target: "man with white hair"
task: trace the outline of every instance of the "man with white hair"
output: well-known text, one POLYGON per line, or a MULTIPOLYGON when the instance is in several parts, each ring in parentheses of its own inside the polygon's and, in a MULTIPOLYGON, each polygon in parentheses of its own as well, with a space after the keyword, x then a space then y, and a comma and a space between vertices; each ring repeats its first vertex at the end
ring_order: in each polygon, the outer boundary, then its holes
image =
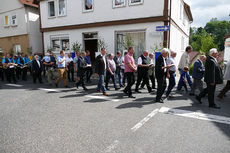
POLYGON ((166 97, 169 97, 169 95, 176 84, 175 76, 177 75, 175 75, 176 69, 176 65, 175 58, 177 54, 175 51, 171 51, 171 55, 170 58, 167 59, 166 63, 167 65, 171 65, 172 66, 168 69, 167 74, 168 79, 169 77, 169 85, 166 93, 166 97))
POLYGON ((147 84, 146 85, 148 89, 149 94, 150 93, 152 89, 151 88, 149 84, 148 69, 149 71, 149 62, 147 58, 148 58, 148 51, 146 51, 148 50, 144 51, 142 55, 138 58, 138 66, 137 73, 138 73, 136 86, 135 91, 135 92, 140 93, 141 93, 138 89, 141 82, 143 79, 143 84, 147 84))
POLYGON ((166 65, 166 59, 168 56, 169 50, 167 48, 163 48, 165 49, 162 49, 161 54, 156 60, 155 73, 157 81, 157 91, 156 102, 163 103, 162 95, 163 95, 167 85, 166 82, 167 69, 171 66, 170 65, 166 65))
POLYGON ((193 69, 192 75, 193 79, 193 83, 191 91, 190 96, 194 96, 195 94, 195 90, 198 88, 201 93, 203 90, 203 81, 202 81, 204 74, 205 70, 205 66, 204 68, 203 62, 206 60, 206 56, 205 55, 201 55, 200 58, 198 58, 194 64, 193 69))
POLYGON ((201 104, 201 98, 208 94, 209 107, 217 109, 219 109, 221 108, 217 106, 214 101, 214 97, 216 86, 216 84, 221 84, 223 81, 222 76, 222 72, 220 67, 218 63, 216 58, 218 57, 218 52, 216 48, 210 49, 209 56, 206 61, 205 68, 204 80, 206 83, 207 84, 207 88, 202 91, 196 98, 201 104))

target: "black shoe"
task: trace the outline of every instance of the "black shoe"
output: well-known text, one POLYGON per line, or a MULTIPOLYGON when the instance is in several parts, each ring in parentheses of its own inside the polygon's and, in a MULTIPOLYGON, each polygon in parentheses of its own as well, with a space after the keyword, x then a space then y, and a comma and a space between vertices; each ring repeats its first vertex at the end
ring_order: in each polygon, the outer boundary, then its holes
POLYGON ((195 94, 193 93, 188 94, 191 96, 195 96, 195 94))
POLYGON ((83 90, 87 91, 89 90, 85 87, 84 86, 83 90))
POLYGON ((130 98, 137 98, 132 95, 127 96, 130 98))
POLYGON ((40 83, 41 84, 43 84, 42 80, 40 83))
POLYGON ((110 90, 110 88, 106 87, 106 90, 110 90))
POLYGON ((79 87, 78 83, 75 83, 77 89, 78 89, 78 85, 79 87))
POLYGON ((56 83, 55 84, 55 85, 58 89, 58 84, 56 83))
POLYGON ((218 106, 214 104, 215 105, 209 105, 210 108, 218 109, 222 108, 218 106))
POLYGON ((115 90, 119 90, 121 88, 115 88, 115 90))
POLYGON ((160 100, 158 99, 154 102, 163 103, 165 102, 161 99, 160 100))
POLYGON ((202 104, 201 98, 198 96, 196 96, 196 100, 201 104, 202 104))
POLYGON ((140 93, 142 92, 136 89, 135 91, 136 93, 140 93))
POLYGON ((127 95, 128 95, 128 92, 124 90, 123 89, 123 93, 127 95))

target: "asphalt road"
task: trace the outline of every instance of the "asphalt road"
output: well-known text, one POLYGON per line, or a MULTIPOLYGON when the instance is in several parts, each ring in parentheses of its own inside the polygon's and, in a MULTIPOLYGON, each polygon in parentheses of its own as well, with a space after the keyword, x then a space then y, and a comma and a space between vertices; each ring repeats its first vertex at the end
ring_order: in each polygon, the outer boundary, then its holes
MULTIPOLYGON (((105 152, 124 153, 230 153, 230 96, 229 92, 223 101, 215 101, 221 108, 220 110, 212 109, 208 107, 207 99, 203 99, 204 103, 200 104, 196 102, 195 98, 190 96, 185 93, 174 93, 175 98, 165 100, 165 104, 155 103, 155 92, 149 94, 145 88, 140 94, 134 94, 137 99, 131 99, 123 95, 122 90, 115 92, 111 85, 111 91, 108 91, 109 96, 105 97, 101 94, 95 92, 96 86, 92 84, 88 85, 89 91, 85 92, 80 87, 78 90, 70 83, 71 88, 62 88, 61 84, 59 88, 51 87, 46 84, 33 84, 31 80, 25 82, 19 82, 16 86, 5 82, 0 82, 0 153, 101 153, 105 152), (173 109, 175 111, 163 112, 163 108, 173 109)), ((217 88, 218 91, 224 86, 223 85, 217 88)))

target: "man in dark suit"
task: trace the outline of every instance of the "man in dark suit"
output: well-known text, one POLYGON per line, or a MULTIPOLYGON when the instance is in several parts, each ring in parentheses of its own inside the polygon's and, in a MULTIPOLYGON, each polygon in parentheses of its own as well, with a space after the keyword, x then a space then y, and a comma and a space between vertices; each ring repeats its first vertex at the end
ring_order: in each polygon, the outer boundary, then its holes
POLYGON ((205 65, 204 67, 203 63, 206 59, 206 56, 205 55, 201 55, 200 58, 198 58, 194 64, 193 69, 192 75, 193 79, 193 82, 190 95, 193 96, 195 95, 195 90, 198 88, 201 93, 203 90, 203 82, 202 80, 204 75, 205 69, 205 65))
POLYGON ((83 51, 81 54, 81 57, 80 55, 77 62, 78 62, 77 66, 78 64, 78 68, 77 79, 79 80, 76 84, 77 89, 78 87, 81 83, 83 90, 87 91, 85 90, 89 90, 85 87, 85 82, 86 72, 87 64, 85 60, 86 52, 83 51))
POLYGON ((43 69, 42 68, 42 63, 39 59, 38 55, 35 55, 34 60, 32 62, 32 66, 33 78, 33 82, 36 83, 37 77, 40 83, 44 83, 42 82, 41 73, 43 69))
POLYGON ((104 83, 104 78, 105 70, 107 69, 106 56, 105 58, 106 54, 106 49, 104 48, 101 49, 101 54, 96 57, 95 66, 95 72, 99 77, 98 85, 97 87, 97 91, 100 92, 102 91, 103 93, 103 95, 108 96, 107 92, 106 94, 106 89, 104 83))
POLYGON ((167 85, 166 82, 167 70, 170 66, 171 65, 166 65, 166 59, 168 56, 169 50, 166 48, 165 48, 161 51, 161 55, 156 59, 155 72, 156 77, 157 81, 157 91, 156 102, 164 103, 163 102, 162 95, 163 95, 167 85))
POLYGON ((213 108, 220 109, 214 102, 214 97, 216 86, 216 84, 220 84, 223 82, 222 73, 221 69, 218 63, 216 58, 218 57, 218 53, 217 49, 213 48, 212 50, 211 48, 209 56, 206 61, 205 68, 204 81, 206 82, 207 86, 207 88, 202 91, 196 98, 201 104, 201 98, 208 94, 209 107, 213 108))

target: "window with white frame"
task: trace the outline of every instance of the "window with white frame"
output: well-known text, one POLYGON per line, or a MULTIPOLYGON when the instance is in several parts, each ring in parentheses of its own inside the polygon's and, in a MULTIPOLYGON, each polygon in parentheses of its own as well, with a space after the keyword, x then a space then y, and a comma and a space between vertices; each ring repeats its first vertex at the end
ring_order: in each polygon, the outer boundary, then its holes
POLYGON ((129 5, 136 5, 143 4, 143 0, 129 0, 129 5))
POLYGON ((185 47, 184 43, 185 45, 185 40, 183 36, 181 38, 181 50, 184 50, 184 45, 185 47))
POLYGON ((10 26, 10 18, 7 14, 4 18, 4 26, 6 27, 10 26))
POLYGON ((48 1, 48 16, 51 17, 55 17, 56 16, 55 13, 55 1, 48 1))
POLYGON ((2 48, 0 46, 0 53, 2 53, 2 48))
POLYGON ((58 16, 65 16, 66 14, 67 5, 66 4, 66 0, 58 0, 58 16))
POLYGON ((86 12, 93 11, 93 10, 94 6, 93 8, 94 2, 94 0, 83 0, 83 12, 86 12))
POLYGON ((11 26, 17 26, 17 15, 15 14, 11 16, 11 26))
POLYGON ((20 44, 16 44, 15 46, 14 44, 14 53, 17 54, 21 52, 21 45, 20 44))
POLYGON ((183 20, 183 14, 184 10, 182 2, 180 5, 180 19, 183 20))
POLYGON ((67 36, 51 36, 51 46, 54 52, 55 51, 59 51, 63 50, 68 51, 70 50, 69 37, 67 36))
POLYGON ((114 8, 119 7, 124 7, 125 5, 125 0, 113 0, 113 6, 114 8))

